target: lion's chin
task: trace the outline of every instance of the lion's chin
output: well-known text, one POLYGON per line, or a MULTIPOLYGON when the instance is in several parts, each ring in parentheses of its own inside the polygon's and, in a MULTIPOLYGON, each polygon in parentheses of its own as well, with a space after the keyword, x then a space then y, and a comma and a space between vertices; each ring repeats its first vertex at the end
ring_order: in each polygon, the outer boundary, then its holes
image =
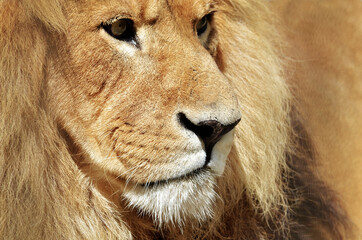
POLYGON ((161 227, 166 224, 170 224, 182 228, 186 222, 203 222, 212 217, 213 215, 213 205, 216 195, 214 188, 215 182, 215 175, 207 168, 205 168, 196 173, 184 178, 174 179, 171 181, 165 181, 148 185, 137 185, 124 190, 123 195, 127 201, 129 207, 136 210, 139 214, 151 216, 156 226, 161 227))

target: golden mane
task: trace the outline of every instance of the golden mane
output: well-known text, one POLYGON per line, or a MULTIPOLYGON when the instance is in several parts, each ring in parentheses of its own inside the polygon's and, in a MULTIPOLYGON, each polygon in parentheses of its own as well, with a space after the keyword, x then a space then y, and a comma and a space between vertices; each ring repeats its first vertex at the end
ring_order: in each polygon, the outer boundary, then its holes
POLYGON ((0 236, 5 239, 38 239, 43 237, 51 239, 108 239, 131 238, 131 234, 123 224, 119 214, 115 212, 110 203, 83 178, 72 159, 65 143, 58 132, 56 124, 48 115, 44 108, 46 99, 46 92, 45 74, 43 70, 46 63, 46 54, 49 50, 47 42, 47 29, 41 26, 37 17, 56 30, 60 30, 62 26, 61 19, 61 9, 59 1, 36 1, 36 5, 29 1, 20 2, 14 1, 2 1, 0 6, 1 26, 1 33, 0 42, 1 46, 0 75, 1 116, 0 125, 1 132, 0 149, 1 188, 0 193, 0 236))
MULTIPOLYGON (((159 230, 145 221, 137 219, 131 224, 127 221, 114 203, 107 199, 77 165, 57 121, 51 117, 47 103, 48 91, 46 66, 52 50, 52 42, 56 35, 66 34, 66 19, 63 12, 66 2, 60 0, 18 1, 2 0, 0 4, 0 84, 0 210, 0 236, 4 239, 130 239, 146 239, 156 236, 165 236, 171 239, 272 239, 302 239, 304 233, 309 234, 308 228, 325 233, 335 239, 341 239, 348 224, 343 211, 334 205, 333 194, 312 174, 313 153, 292 102, 292 98, 285 80, 284 62, 278 48, 280 37, 275 29, 272 14, 261 1, 224 0, 224 22, 228 22, 228 28, 236 30, 219 40, 224 62, 223 71, 235 90, 239 99, 243 99, 242 106, 244 114, 242 122, 237 126, 235 140, 223 177, 218 180, 216 205, 213 218, 207 224, 185 223, 181 238, 180 229, 173 226, 165 227, 160 235, 159 230), (270 99, 269 106, 261 106, 258 101, 263 98, 270 99), (270 77, 274 79, 273 83, 260 90, 270 77), (239 27, 243 20, 251 25, 239 27), (263 51, 259 51, 255 46, 263 46, 263 51), (279 118, 279 122, 265 121, 279 118), (248 30, 259 34, 248 34, 248 30), (258 112, 250 106, 257 106, 258 112)), ((226 26, 218 26, 221 30, 226 26)))

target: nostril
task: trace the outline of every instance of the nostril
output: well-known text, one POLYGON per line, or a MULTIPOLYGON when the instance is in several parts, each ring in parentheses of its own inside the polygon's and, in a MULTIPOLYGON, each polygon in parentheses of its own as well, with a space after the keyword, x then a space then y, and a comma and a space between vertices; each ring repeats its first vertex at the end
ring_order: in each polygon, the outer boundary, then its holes
POLYGON ((198 136, 203 139, 203 138, 207 138, 213 135, 214 131, 214 129, 213 127, 206 124, 199 125, 199 124, 196 125, 189 120, 184 113, 179 113, 178 116, 180 122, 182 126, 189 130, 190 130, 196 134, 198 136))
POLYGON ((184 113, 179 113, 178 116, 180 122, 182 126, 189 130, 193 132, 200 138, 201 138, 205 146, 206 156, 207 154, 206 161, 206 165, 210 161, 211 153, 214 146, 222 137, 224 135, 230 131, 239 123, 240 119, 231 124, 224 125, 219 122, 215 120, 210 120, 202 121, 196 124, 195 124, 188 119, 184 113))

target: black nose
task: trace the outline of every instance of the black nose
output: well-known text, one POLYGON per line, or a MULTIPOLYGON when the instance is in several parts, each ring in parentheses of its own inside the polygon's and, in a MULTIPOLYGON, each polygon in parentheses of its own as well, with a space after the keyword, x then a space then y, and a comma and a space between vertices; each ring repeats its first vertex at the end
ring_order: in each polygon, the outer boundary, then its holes
POLYGON ((196 124, 192 123, 186 116, 184 113, 179 113, 178 115, 181 125, 187 129, 195 133, 203 142, 205 146, 206 156, 206 161, 205 165, 210 161, 211 155, 212 150, 214 146, 222 137, 224 135, 230 131, 239 123, 240 119, 239 119, 233 123, 226 125, 224 125, 219 122, 215 120, 210 120, 202 121, 196 124))

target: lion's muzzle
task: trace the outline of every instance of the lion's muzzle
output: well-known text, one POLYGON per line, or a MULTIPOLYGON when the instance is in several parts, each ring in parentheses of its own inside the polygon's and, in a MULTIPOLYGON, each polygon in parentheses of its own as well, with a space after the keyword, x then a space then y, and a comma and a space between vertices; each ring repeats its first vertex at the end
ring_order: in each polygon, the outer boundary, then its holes
POLYGON ((202 121, 196 124, 189 120, 184 113, 179 113, 178 116, 180 124, 185 128, 195 133, 200 139, 203 142, 206 154, 206 160, 204 166, 205 166, 210 162, 211 158, 211 154, 213 149, 215 145, 222 137, 233 129, 240 122, 240 118, 230 124, 225 125, 218 121, 214 120, 208 120, 202 121))

